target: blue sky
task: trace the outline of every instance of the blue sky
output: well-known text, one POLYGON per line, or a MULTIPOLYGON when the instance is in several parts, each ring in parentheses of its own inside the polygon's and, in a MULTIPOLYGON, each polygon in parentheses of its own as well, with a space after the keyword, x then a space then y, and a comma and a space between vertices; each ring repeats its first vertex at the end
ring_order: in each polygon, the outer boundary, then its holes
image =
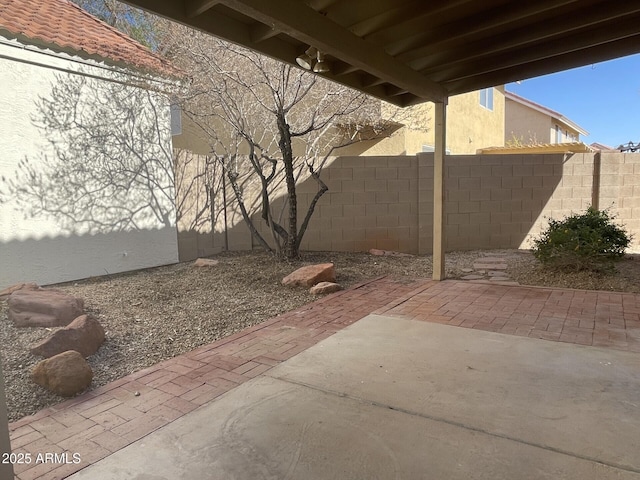
POLYGON ((506 85, 507 90, 559 112, 589 132, 588 136, 580 138, 587 144, 598 142, 614 147, 630 141, 636 143, 640 142, 640 54, 618 59, 525 80, 519 83, 511 83, 506 85))

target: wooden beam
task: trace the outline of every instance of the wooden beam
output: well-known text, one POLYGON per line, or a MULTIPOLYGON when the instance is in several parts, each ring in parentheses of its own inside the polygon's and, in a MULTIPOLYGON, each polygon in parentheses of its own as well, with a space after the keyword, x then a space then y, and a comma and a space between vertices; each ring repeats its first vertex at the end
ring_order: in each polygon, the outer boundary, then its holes
POLYGON ((201 14, 212 8, 219 3, 218 0, 185 0, 185 11, 188 18, 192 18, 201 14))
MULTIPOLYGON (((252 40, 252 34, 257 22, 243 23, 220 12, 213 8, 193 18, 187 17, 185 10, 181 4, 168 0, 127 0, 128 3, 185 24, 231 42, 259 52, 266 55, 296 66, 295 59, 303 50, 304 44, 296 44, 276 36, 269 38, 257 43, 252 40)), ((362 86, 362 75, 357 72, 362 69, 354 68, 352 73, 335 75, 331 72, 323 75, 324 77, 389 102, 398 106, 405 106, 406 100, 414 103, 421 97, 414 94, 402 97, 388 97, 382 84, 362 86)))
POLYGON ((465 43, 470 36, 483 32, 492 32, 511 23, 542 15, 549 16, 551 12, 567 4, 574 3, 578 0, 546 0, 534 2, 516 2, 488 10, 480 17, 463 18, 457 21, 439 26, 431 29, 424 29, 422 34, 406 38, 401 38, 397 43, 390 43, 387 47, 387 52, 403 62, 409 62, 432 52, 449 47, 453 44, 465 43))
POLYGON ((298 0, 281 0, 266 2, 262 0, 221 0, 221 3, 232 9, 273 27, 302 42, 314 46, 323 52, 370 73, 389 83, 393 84, 427 100, 440 101, 448 94, 443 88, 387 54, 381 49, 364 41, 351 32, 325 17, 298 0))
POLYGON ((608 43, 637 35, 640 16, 628 16, 611 24, 605 24, 596 28, 580 31, 574 34, 544 43, 539 43, 524 47, 511 50, 495 55, 485 56, 447 68, 437 70, 430 77, 437 81, 455 81, 474 76, 481 75, 529 64, 549 58, 556 57, 599 45, 608 43))
POLYGON ((551 19, 545 22, 536 29, 525 29, 519 28, 483 38, 472 44, 467 43, 453 49, 437 49, 428 54, 408 62, 410 66, 426 75, 475 58, 483 57, 524 46, 554 39, 572 32, 619 19, 624 20, 625 16, 640 12, 640 5, 632 6, 625 2, 614 2, 616 3, 598 4, 590 8, 581 9, 580 15, 566 15, 551 19))
POLYGON ((381 85, 386 83, 385 81, 381 79, 376 77, 371 76, 367 79, 363 81, 362 85, 364 86, 362 87, 369 87, 381 85))
MULTIPOLYGON (((444 19, 457 14, 457 10, 461 7, 469 8, 469 4, 474 0, 456 0, 445 2, 427 2, 423 0, 399 6, 394 9, 350 27, 353 32, 373 43, 384 46, 395 39, 402 38, 404 39, 425 31, 425 26, 432 28, 433 19, 437 19, 439 25, 444 19)), ((493 3, 497 3, 498 0, 485 0, 473 8, 478 10, 488 8, 493 3)))
MULTIPOLYGON (((424 8, 425 4, 423 0, 416 0, 403 4, 397 5, 392 8, 376 11, 370 8, 362 10, 368 14, 368 18, 361 20, 356 23, 352 23, 348 27, 356 36, 363 37, 380 32, 385 29, 403 23, 409 19, 414 18, 417 12, 420 8, 424 8)), ((375 5, 377 2, 369 2, 375 5)))
POLYGON ((254 26, 250 33, 251 39, 253 43, 257 43, 261 42, 278 35, 281 32, 268 25, 261 24, 254 26))
POLYGON ((331 70, 332 73, 337 76, 351 74, 360 70, 359 68, 341 61, 337 61, 332 65, 331 70))
POLYGON ((555 57, 549 58, 510 68, 451 82, 444 82, 444 85, 452 95, 460 94, 485 88, 556 72, 634 54, 640 53, 640 33, 635 36, 585 49, 579 50, 555 57))
POLYGON ((434 181, 433 244, 432 262, 433 266, 433 280, 439 281, 445 279, 446 274, 445 269, 445 229, 446 225, 445 216, 445 162, 446 140, 446 102, 435 102, 434 123, 435 144, 433 177, 434 181))
POLYGON ((408 0, 347 0, 349 1, 340 0, 329 6, 320 7, 312 1, 306 1, 307 5, 341 26, 347 28, 353 32, 352 25, 356 24, 368 18, 377 16, 393 10, 400 4, 406 3, 408 0))
POLYGON ((386 95, 390 96, 390 97, 402 95, 403 95, 409 92, 405 91, 407 90, 401 89, 392 85, 386 85, 385 88, 386 95))

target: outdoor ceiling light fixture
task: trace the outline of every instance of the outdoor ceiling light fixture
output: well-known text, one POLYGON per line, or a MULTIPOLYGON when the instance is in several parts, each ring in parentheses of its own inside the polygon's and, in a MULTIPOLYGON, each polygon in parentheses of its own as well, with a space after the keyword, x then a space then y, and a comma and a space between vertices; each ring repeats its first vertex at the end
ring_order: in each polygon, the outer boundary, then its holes
POLYGON ((314 58, 317 53, 317 49, 310 46, 305 52, 305 53, 300 55, 296 58, 296 62, 303 68, 307 70, 311 70, 313 66, 314 58))
POLYGON ((319 51, 317 51, 317 62, 313 68, 314 73, 325 73, 329 71, 329 68, 324 59, 324 54, 319 51))
POLYGON ((299 55, 296 59, 297 64, 303 68, 310 71, 314 71, 316 73, 325 73, 329 71, 329 68, 325 60, 324 54, 314 47, 310 46, 305 52, 304 54, 299 55))

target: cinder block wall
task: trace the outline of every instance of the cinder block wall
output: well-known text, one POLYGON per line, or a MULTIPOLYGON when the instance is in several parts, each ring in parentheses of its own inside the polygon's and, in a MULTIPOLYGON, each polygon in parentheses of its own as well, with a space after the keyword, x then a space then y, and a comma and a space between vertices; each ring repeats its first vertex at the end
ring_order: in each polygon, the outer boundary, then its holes
POLYGON ((640 154, 603 153, 601 157, 600 192, 600 208, 608 208, 610 212, 618 217, 617 221, 624 224, 635 236, 633 243, 635 250, 640 252, 640 154))
MULTIPOLYGON (((408 157, 340 157, 323 171, 323 180, 329 188, 319 202, 301 246, 306 250, 365 251, 374 248, 418 253, 418 159, 414 156, 408 157)), ((303 214, 317 190, 317 184, 312 180, 308 180, 300 187, 299 204, 303 214)))
MULTIPOLYGON (((447 157, 445 173, 446 245, 447 250, 460 250, 502 248, 530 248, 532 239, 546 227, 549 218, 559 219, 572 213, 583 211, 595 201, 600 208, 609 208, 635 237, 631 252, 640 252, 640 154, 602 154, 599 163, 595 154, 511 155, 472 155, 447 157)), ((330 189, 319 201, 301 246, 303 250, 324 251, 366 251, 372 248, 424 254, 431 253, 433 212, 433 153, 425 153, 415 156, 339 157, 322 171, 322 178, 330 189)), ((233 250, 251 248, 256 245, 244 223, 236 218, 228 232, 229 248, 233 250)), ((312 178, 298 185, 298 222, 302 222, 308 205, 317 191, 317 184, 312 178)), ((288 215, 282 197, 273 202, 274 214, 288 215)), ((257 214, 256 225, 267 240, 270 233, 257 214)), ((227 208, 232 211, 236 203, 231 202, 227 208)))
MULTIPOLYGON (((558 219, 586 209, 594 200, 594 154, 580 154, 449 156, 446 160, 445 212, 447 224, 446 241, 447 250, 502 248, 530 248, 532 239, 545 228, 550 218, 558 219)), ((323 175, 330 191, 321 199, 302 246, 306 250, 366 251, 371 248, 389 249, 410 253, 430 253, 432 246, 433 198, 433 154, 426 153, 411 157, 342 157, 324 170, 323 175)), ((640 233, 640 155, 602 154, 599 184, 599 207, 609 209, 637 238, 640 233)), ((640 251, 640 237, 636 239, 631 251, 640 251)), ((308 205, 307 197, 301 196, 301 207, 308 205)), ((300 190, 307 192, 308 185, 304 184, 300 190)))
MULTIPOLYGON (((578 154, 570 155, 555 154, 551 155, 535 155, 452 156, 447 158, 446 181, 446 191, 447 249, 452 250, 484 248, 529 248, 531 237, 538 234, 546 226, 548 217, 559 218, 586 208, 591 204, 591 188, 593 164, 593 155, 578 154)), ((424 207, 432 208, 431 203, 424 207)))

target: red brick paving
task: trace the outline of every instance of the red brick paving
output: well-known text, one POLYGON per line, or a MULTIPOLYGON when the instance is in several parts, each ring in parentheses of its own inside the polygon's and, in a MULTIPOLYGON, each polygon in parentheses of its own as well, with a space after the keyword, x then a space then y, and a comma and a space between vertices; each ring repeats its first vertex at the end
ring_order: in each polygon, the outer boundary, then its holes
POLYGON ((496 285, 449 280, 444 282, 426 284, 374 313, 396 316, 463 327, 554 341, 611 348, 636 352, 640 352, 640 295, 635 294, 517 286, 496 285))
POLYGON ((21 480, 36 479, 62 479, 128 445, 217 397, 240 384, 257 376, 315 344, 393 300, 406 294, 429 281, 408 282, 383 277, 328 296, 312 303, 175 358, 160 363, 10 424, 12 446, 15 453, 31 453, 32 463, 15 466, 16 478, 21 480), (35 463, 38 453, 80 453, 81 463, 35 463))
POLYGON ((124 447, 299 353, 370 313, 376 313, 521 336, 640 352, 640 295, 559 289, 495 285, 458 281, 433 282, 426 280, 410 282, 383 277, 327 297, 175 358, 160 363, 10 424, 12 446, 15 453, 31 453, 32 464, 15 465, 16 479, 62 479, 124 447), (80 453, 81 463, 34 463, 38 453, 80 453))

